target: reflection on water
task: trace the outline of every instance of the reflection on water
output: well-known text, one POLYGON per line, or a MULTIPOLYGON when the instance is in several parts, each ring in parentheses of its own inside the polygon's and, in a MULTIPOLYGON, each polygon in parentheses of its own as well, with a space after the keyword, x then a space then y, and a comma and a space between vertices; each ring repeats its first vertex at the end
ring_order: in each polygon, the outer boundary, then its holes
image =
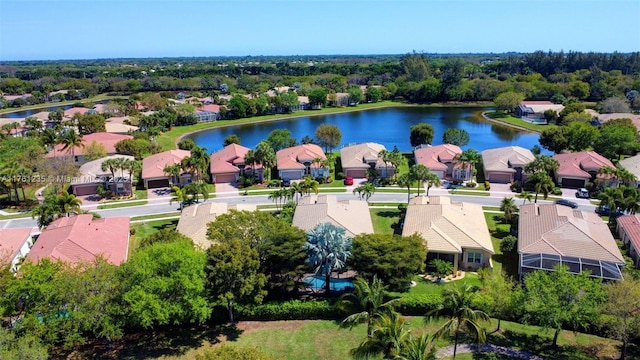
POLYGON ((430 123, 434 128, 433 145, 441 144, 444 131, 448 128, 462 128, 470 134, 470 143, 463 148, 473 148, 479 151, 503 146, 516 145, 529 149, 538 144, 539 134, 524 132, 487 122, 481 115, 483 109, 475 108, 429 108, 428 107, 396 107, 345 113, 304 117, 264 123, 237 125, 206 130, 189 136, 199 145, 206 147, 210 152, 221 149, 225 136, 236 133, 240 138, 243 145, 252 148, 269 134, 272 130, 282 128, 288 129, 296 139, 300 140, 306 135, 313 137, 316 127, 322 123, 335 124, 342 132, 342 145, 351 143, 374 142, 380 143, 391 150, 395 145, 402 151, 412 151, 409 141, 410 127, 421 122, 430 123))

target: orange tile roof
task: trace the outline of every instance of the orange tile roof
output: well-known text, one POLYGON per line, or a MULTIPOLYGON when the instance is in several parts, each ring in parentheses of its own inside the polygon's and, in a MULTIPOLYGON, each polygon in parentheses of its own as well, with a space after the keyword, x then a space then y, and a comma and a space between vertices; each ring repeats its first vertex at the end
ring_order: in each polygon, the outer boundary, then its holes
POLYGON ((186 157, 191 155, 190 151, 184 150, 176 149, 163 152, 149 156, 143 159, 141 178, 146 179, 158 177, 164 177, 169 176, 164 171, 164 167, 171 165, 178 164, 186 157))
POLYGON ((590 178, 589 170, 597 172, 600 168, 607 166, 608 167, 615 168, 615 166, 612 162, 601 155, 593 151, 585 151, 587 152, 582 152, 559 154, 553 156, 559 163, 559 167, 556 172, 556 176, 568 176, 584 178, 590 178))
POLYGON ((321 148, 315 144, 305 144, 283 149, 276 153, 277 165, 278 170, 289 169, 304 169, 304 165, 302 163, 306 161, 312 162, 316 158, 326 159, 326 156, 321 148))
MULTIPOLYGON (((232 173, 236 173, 240 171, 238 165, 244 165, 244 157, 250 149, 237 144, 229 144, 221 150, 211 154, 210 169, 212 174, 232 173)), ((256 164, 254 168, 258 169, 263 166, 260 164, 256 164)))
POLYGON ((640 215, 625 215, 621 216, 616 219, 618 226, 623 228, 625 232, 629 238, 633 246, 636 251, 640 251, 640 215))
POLYGON ((129 217, 114 217, 92 220, 92 214, 82 214, 77 216, 60 218, 51 223, 42 233, 25 259, 36 263, 45 258, 49 258, 53 261, 61 261, 69 263, 90 262, 100 255, 104 257, 110 264, 119 265, 127 260, 129 241, 129 217))
POLYGON ((431 170, 447 170, 446 162, 454 162, 455 156, 463 152, 459 146, 450 144, 442 144, 442 145, 423 147, 414 151, 417 163, 425 166, 431 170))
POLYGON ((20 249, 24 244, 31 232, 31 228, 15 228, 11 229, 0 229, 0 265, 4 265, 3 262, 7 260, 10 261, 17 255, 20 249))
MULTIPOLYGON (((133 136, 103 132, 98 133, 94 133, 82 136, 82 143, 84 147, 81 146, 75 147, 74 151, 75 155, 84 155, 84 148, 95 141, 105 146, 107 154, 116 154, 115 145, 120 141, 126 139, 133 139, 133 136)), ((71 149, 63 150, 64 144, 57 144, 55 147, 55 151, 50 151, 46 156, 47 158, 51 158, 55 156, 67 156, 72 153, 71 149)))

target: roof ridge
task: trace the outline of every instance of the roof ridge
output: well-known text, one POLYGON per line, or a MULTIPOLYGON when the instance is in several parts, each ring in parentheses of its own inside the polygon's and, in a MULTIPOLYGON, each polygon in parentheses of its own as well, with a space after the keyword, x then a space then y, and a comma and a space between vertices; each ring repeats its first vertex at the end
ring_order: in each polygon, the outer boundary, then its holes
MULTIPOLYGON (((450 237, 442 230, 436 225, 436 222, 432 222, 432 224, 431 228, 443 238, 450 244, 454 247, 460 251, 462 251, 462 246, 450 237)), ((428 239, 427 241, 427 248, 428 246, 428 239)))
MULTIPOLYGON (((578 228, 577 229, 591 240, 591 242, 595 243, 601 248, 611 255, 616 258, 618 258, 617 256, 610 251, 605 247, 598 241, 593 237, 588 234, 584 231, 578 226, 570 219, 568 219, 567 223, 571 224, 574 228, 578 228)), ((589 220, 583 219, 581 220, 585 221, 589 220)))

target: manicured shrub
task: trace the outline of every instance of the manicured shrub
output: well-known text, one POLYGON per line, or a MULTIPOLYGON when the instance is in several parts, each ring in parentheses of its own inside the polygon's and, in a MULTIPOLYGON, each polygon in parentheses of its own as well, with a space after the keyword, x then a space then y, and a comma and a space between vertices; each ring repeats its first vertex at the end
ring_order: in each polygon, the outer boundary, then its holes
POLYGON ((478 185, 474 182, 467 182, 466 185, 466 187, 470 188, 474 188, 478 185))
POLYGON ((484 183, 485 189, 486 191, 490 191, 491 187, 491 185, 489 181, 485 181, 484 183))
POLYGON ((313 300, 306 301, 298 300, 290 300, 281 302, 271 302, 258 305, 244 306, 237 309, 236 313, 236 317, 241 320, 269 321, 280 320, 324 319, 333 319, 340 318, 346 315, 341 311, 336 309, 334 305, 328 301, 324 300, 317 301, 313 300))
POLYGON ((506 254, 507 253, 513 253, 516 251, 517 247, 517 237, 516 237, 512 235, 507 235, 501 240, 500 247, 501 252, 506 254))
POLYGON ((443 300, 440 294, 404 294, 394 309, 404 315, 413 316, 422 316, 430 311, 438 308, 442 303, 443 300))

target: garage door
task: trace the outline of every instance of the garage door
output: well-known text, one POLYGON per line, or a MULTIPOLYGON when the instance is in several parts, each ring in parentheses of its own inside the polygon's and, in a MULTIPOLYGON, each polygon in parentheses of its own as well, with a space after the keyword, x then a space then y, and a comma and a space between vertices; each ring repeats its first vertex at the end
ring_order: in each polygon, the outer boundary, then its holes
POLYGON ((154 188, 169 187, 169 179, 162 179, 158 180, 152 180, 148 181, 148 188, 150 189, 154 188))
POLYGON ((563 178, 561 183, 563 188, 577 188, 584 187, 585 185, 585 180, 581 179, 571 179, 563 178))
POLYGON ((298 180, 302 179, 302 172, 297 170, 292 170, 294 171, 284 171, 280 173, 280 177, 281 179, 298 180))
POLYGON ((362 169, 349 169, 345 171, 345 176, 351 176, 355 178, 365 178, 366 176, 366 170, 362 169))
POLYGON ((235 174, 217 174, 215 177, 215 178, 216 183, 231 183, 236 181, 236 179, 235 174))
POLYGON ((89 185, 79 185, 73 186, 73 193, 77 196, 83 196, 96 194, 96 190, 99 184, 91 184, 89 185))
POLYGON ((510 174, 498 173, 490 173, 488 177, 488 181, 498 183, 510 183, 511 181, 511 176, 510 174))

